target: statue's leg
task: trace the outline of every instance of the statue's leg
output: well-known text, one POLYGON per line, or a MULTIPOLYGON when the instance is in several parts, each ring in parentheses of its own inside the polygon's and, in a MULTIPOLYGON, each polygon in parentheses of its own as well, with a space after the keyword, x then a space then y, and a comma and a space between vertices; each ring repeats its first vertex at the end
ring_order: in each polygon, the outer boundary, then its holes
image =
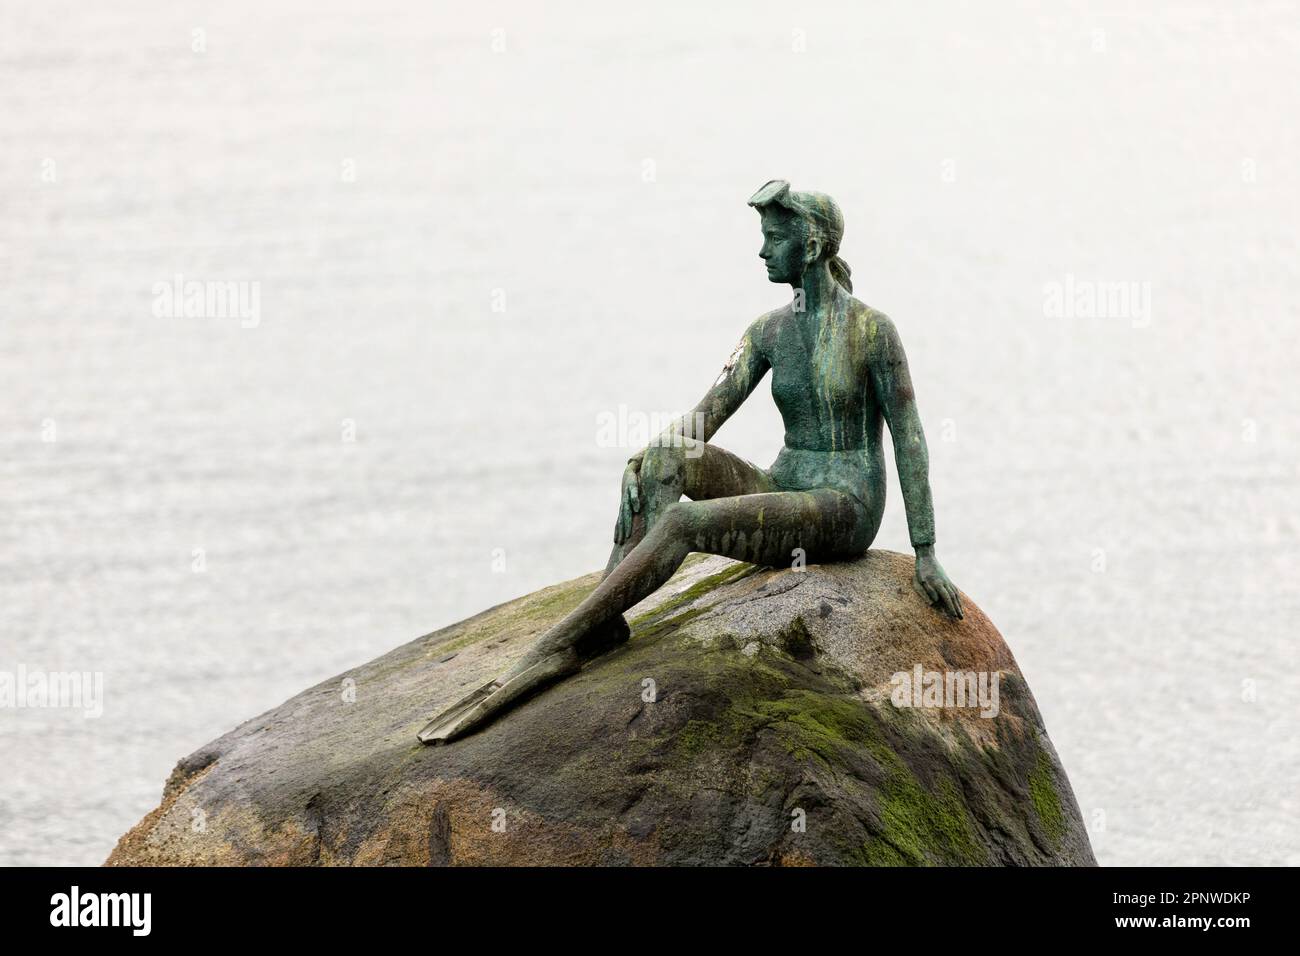
POLYGON ((660 512, 640 543, 572 612, 541 636, 513 669, 438 716, 419 736, 426 742, 446 742, 482 725, 514 702, 581 668, 580 641, 594 630, 639 602, 669 579, 689 553, 701 550, 759 564, 779 566, 790 562, 800 548, 809 561, 861 553, 869 547, 879 521, 860 501, 845 493, 829 489, 811 491, 764 493, 670 504, 660 512))
POLYGON ((630 537, 621 544, 615 542, 604 572, 606 578, 656 524, 660 515, 684 496, 696 501, 779 491, 778 487, 765 470, 715 445, 699 443, 693 447, 650 447, 643 460, 640 474, 642 509, 635 517, 630 537))
POLYGON ((861 553, 869 547, 878 524, 856 498, 828 488, 804 492, 775 492, 675 503, 663 510, 642 540, 576 609, 542 636, 519 664, 522 668, 572 643, 597 625, 631 607, 666 583, 690 552, 714 553, 762 565, 779 566, 792 564, 801 552, 810 561, 861 553))

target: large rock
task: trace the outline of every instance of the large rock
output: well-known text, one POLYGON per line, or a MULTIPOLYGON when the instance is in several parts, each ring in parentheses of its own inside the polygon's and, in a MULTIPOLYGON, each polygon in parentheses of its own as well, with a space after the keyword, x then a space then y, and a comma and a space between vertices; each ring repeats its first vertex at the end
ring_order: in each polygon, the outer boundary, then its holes
POLYGON ((181 761, 166 784, 161 805, 121 839, 108 864, 937 864, 1046 865, 1095 863, 1073 794, 1028 687, 995 627, 967 598, 965 621, 949 623, 913 591, 911 558, 876 550, 855 562, 784 570, 761 569, 715 557, 694 557, 662 590, 629 613, 633 639, 479 732, 443 748, 419 745, 415 733, 438 710, 505 669, 535 636, 577 603, 597 582, 596 574, 539 591, 412 642, 247 722, 181 761), (892 676, 921 671, 998 674, 997 716, 982 716, 978 707, 897 707, 892 676))

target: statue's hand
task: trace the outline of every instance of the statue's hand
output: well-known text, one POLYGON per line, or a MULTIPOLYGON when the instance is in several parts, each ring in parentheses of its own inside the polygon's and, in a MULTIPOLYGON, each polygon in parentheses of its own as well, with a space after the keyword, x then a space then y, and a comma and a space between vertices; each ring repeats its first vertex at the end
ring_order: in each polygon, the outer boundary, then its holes
POLYGON ((932 552, 918 554, 916 559, 915 582, 917 587, 933 606, 942 610, 952 619, 960 619, 964 616, 958 591, 932 552))
POLYGON ((641 454, 629 460, 623 476, 620 498, 620 508, 614 535, 614 543, 619 546, 629 539, 632 531, 634 515, 641 511, 642 505, 639 475, 641 463, 641 454))

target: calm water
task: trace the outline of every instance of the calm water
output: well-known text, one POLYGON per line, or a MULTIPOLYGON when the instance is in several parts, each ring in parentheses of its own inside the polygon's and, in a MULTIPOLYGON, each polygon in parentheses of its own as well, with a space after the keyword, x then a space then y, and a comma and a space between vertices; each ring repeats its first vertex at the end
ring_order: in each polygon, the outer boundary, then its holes
MULTIPOLYGON (((750 192, 776 175, 836 195, 848 219, 844 246, 860 297, 895 317, 907 346, 930 439, 941 557, 954 579, 999 625, 1029 678, 1105 864, 1300 863, 1300 686, 1296 623, 1300 607, 1298 327, 1300 17, 1294 4, 1149 5, 1139 16, 1078 7, 876 4, 866 14, 783 4, 644 6, 629 14, 516 4, 41 3, 0 8, 0 667, 103 672, 104 715, 93 721, 72 710, 0 709, 0 863, 95 863, 152 806, 177 758, 309 685, 492 604, 604 564, 624 450, 597 442, 598 416, 684 411, 702 395, 748 322, 783 299, 763 278, 750 192), (258 283, 259 319, 159 317, 153 288, 176 277, 258 283), (1090 315, 1085 296, 1101 281, 1134 292, 1090 315)), ((780 423, 764 386, 716 440, 766 465, 780 448, 780 423)), ((897 482, 878 545, 907 550, 897 482)))

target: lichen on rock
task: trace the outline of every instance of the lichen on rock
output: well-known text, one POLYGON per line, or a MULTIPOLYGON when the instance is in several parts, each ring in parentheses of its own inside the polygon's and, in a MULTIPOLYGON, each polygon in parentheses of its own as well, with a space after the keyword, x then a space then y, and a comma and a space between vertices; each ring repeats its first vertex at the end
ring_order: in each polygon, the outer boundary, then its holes
POLYGON ((1090 865, 1095 863, 1073 794, 1029 690, 1000 634, 967 597, 965 620, 952 622, 928 607, 912 588, 910 558, 874 550, 854 561, 777 571, 712 557, 692 558, 664 588, 628 613, 633 638, 482 730, 443 748, 423 747, 414 736, 430 715, 508 667, 538 634, 579 602, 598 581, 594 574, 535 593, 418 639, 251 720, 179 762, 158 807, 120 840, 109 865, 314 864, 1090 865), (898 707, 891 699, 892 679, 920 665, 924 671, 998 674, 1001 695, 995 717, 971 707, 898 707), (354 702, 338 692, 345 677, 355 682, 354 702))

